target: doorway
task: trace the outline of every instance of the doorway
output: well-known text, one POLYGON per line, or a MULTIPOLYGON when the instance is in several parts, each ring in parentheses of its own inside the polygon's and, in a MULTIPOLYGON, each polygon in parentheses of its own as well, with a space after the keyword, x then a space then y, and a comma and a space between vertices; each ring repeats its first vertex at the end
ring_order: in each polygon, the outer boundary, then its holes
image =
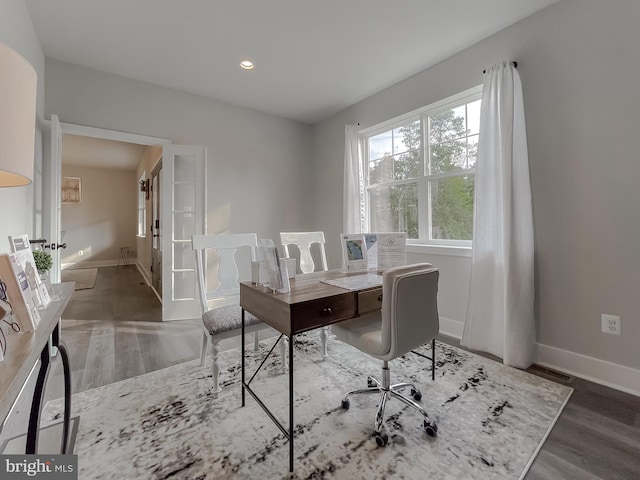
MULTIPOLYGON (((200 317, 200 311, 193 252, 190 247, 192 234, 206 232, 206 148, 201 146, 173 145, 169 140, 58 122, 57 115, 51 115, 51 128, 50 161, 48 167, 43 169, 43 183, 48 189, 43 188, 43 196, 49 199, 50 210, 43 212, 43 233, 51 238, 52 244, 60 239, 60 185, 61 179, 62 137, 63 133, 162 147, 158 160, 162 157, 162 164, 154 183, 158 194, 156 203, 157 209, 153 233, 159 236, 149 239, 147 254, 151 255, 151 244, 156 238, 157 268, 156 266, 158 292, 162 300, 162 321, 195 318, 200 317), (162 233, 166 225, 167 235, 162 233)), ((60 255, 54 251, 53 282, 59 278, 60 266, 60 255)), ((149 264, 148 272, 142 272, 147 282, 152 283, 149 264)), ((149 232, 150 226, 145 229, 145 233, 149 232)))
POLYGON ((60 222, 62 248, 66 244, 65 250, 58 250, 62 272, 74 270, 135 263, 140 235, 138 224, 139 208, 134 208, 144 194, 137 185, 137 170, 147 147, 143 145, 62 133, 62 196, 60 222), (72 182, 75 187, 74 197, 65 196, 65 185, 72 182))

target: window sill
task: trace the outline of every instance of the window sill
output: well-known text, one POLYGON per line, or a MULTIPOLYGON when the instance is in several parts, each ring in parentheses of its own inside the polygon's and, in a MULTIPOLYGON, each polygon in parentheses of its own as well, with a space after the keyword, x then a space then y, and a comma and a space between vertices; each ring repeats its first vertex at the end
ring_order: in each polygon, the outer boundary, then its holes
POLYGON ((437 245, 413 244, 407 244, 406 248, 408 253, 428 254, 435 255, 440 255, 471 258, 472 247, 468 246, 437 245))

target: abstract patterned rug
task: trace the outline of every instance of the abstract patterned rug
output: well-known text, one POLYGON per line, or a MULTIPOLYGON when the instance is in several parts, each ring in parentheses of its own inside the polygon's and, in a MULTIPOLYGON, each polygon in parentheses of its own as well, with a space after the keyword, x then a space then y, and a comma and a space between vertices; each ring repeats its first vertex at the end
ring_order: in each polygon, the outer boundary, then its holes
MULTIPOLYGON (((246 407, 241 408, 239 349, 224 352, 221 357, 223 391, 217 399, 212 395, 210 365, 201 368, 197 360, 73 395, 73 414, 81 415, 75 450, 79 461, 79 479, 92 479, 308 479, 514 479, 522 478, 568 399, 572 389, 441 343, 436 346, 436 382, 431 381, 430 362, 412 353, 390 363, 392 382, 414 380, 422 391, 422 407, 438 421, 438 435, 434 438, 425 435, 420 414, 393 399, 387 403, 385 423, 390 442, 383 448, 377 447, 371 435, 378 395, 352 396, 350 410, 340 408, 342 393, 365 386, 368 373, 378 377, 381 363, 338 341, 330 341, 330 358, 322 362, 316 335, 297 337, 295 356, 295 476, 288 476, 288 445, 282 434, 247 393, 246 407)), ((273 355, 251 385, 281 421, 288 420, 288 375, 279 374, 279 355, 273 355)), ((48 404, 43 414, 43 425, 59 417, 62 401, 56 400, 48 404)), ((256 366, 273 341, 266 340, 247 362, 256 366)), ((421 352, 430 355, 428 347, 423 347, 421 352)))

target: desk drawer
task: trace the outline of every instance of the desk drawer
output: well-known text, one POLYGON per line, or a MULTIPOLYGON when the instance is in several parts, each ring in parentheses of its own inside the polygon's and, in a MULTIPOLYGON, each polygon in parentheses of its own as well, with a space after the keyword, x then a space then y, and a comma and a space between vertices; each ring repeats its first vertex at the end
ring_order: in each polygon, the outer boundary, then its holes
POLYGON ((360 315, 376 311, 380 311, 382 304, 382 288, 375 288, 375 289, 364 291, 358 293, 358 314, 360 315))
POLYGON ((354 317, 356 314, 356 305, 355 296, 351 291, 350 293, 313 300, 292 306, 292 316, 295 320, 294 333, 298 333, 334 323, 339 320, 354 317))

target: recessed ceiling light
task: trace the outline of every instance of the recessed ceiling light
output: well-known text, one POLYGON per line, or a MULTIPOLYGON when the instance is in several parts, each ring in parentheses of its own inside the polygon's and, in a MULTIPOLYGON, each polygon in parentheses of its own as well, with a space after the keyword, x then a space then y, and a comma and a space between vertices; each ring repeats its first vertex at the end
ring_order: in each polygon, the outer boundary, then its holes
POLYGON ((252 70, 254 67, 254 63, 249 60, 244 60, 240 62, 241 69, 242 68, 246 70, 252 70))

